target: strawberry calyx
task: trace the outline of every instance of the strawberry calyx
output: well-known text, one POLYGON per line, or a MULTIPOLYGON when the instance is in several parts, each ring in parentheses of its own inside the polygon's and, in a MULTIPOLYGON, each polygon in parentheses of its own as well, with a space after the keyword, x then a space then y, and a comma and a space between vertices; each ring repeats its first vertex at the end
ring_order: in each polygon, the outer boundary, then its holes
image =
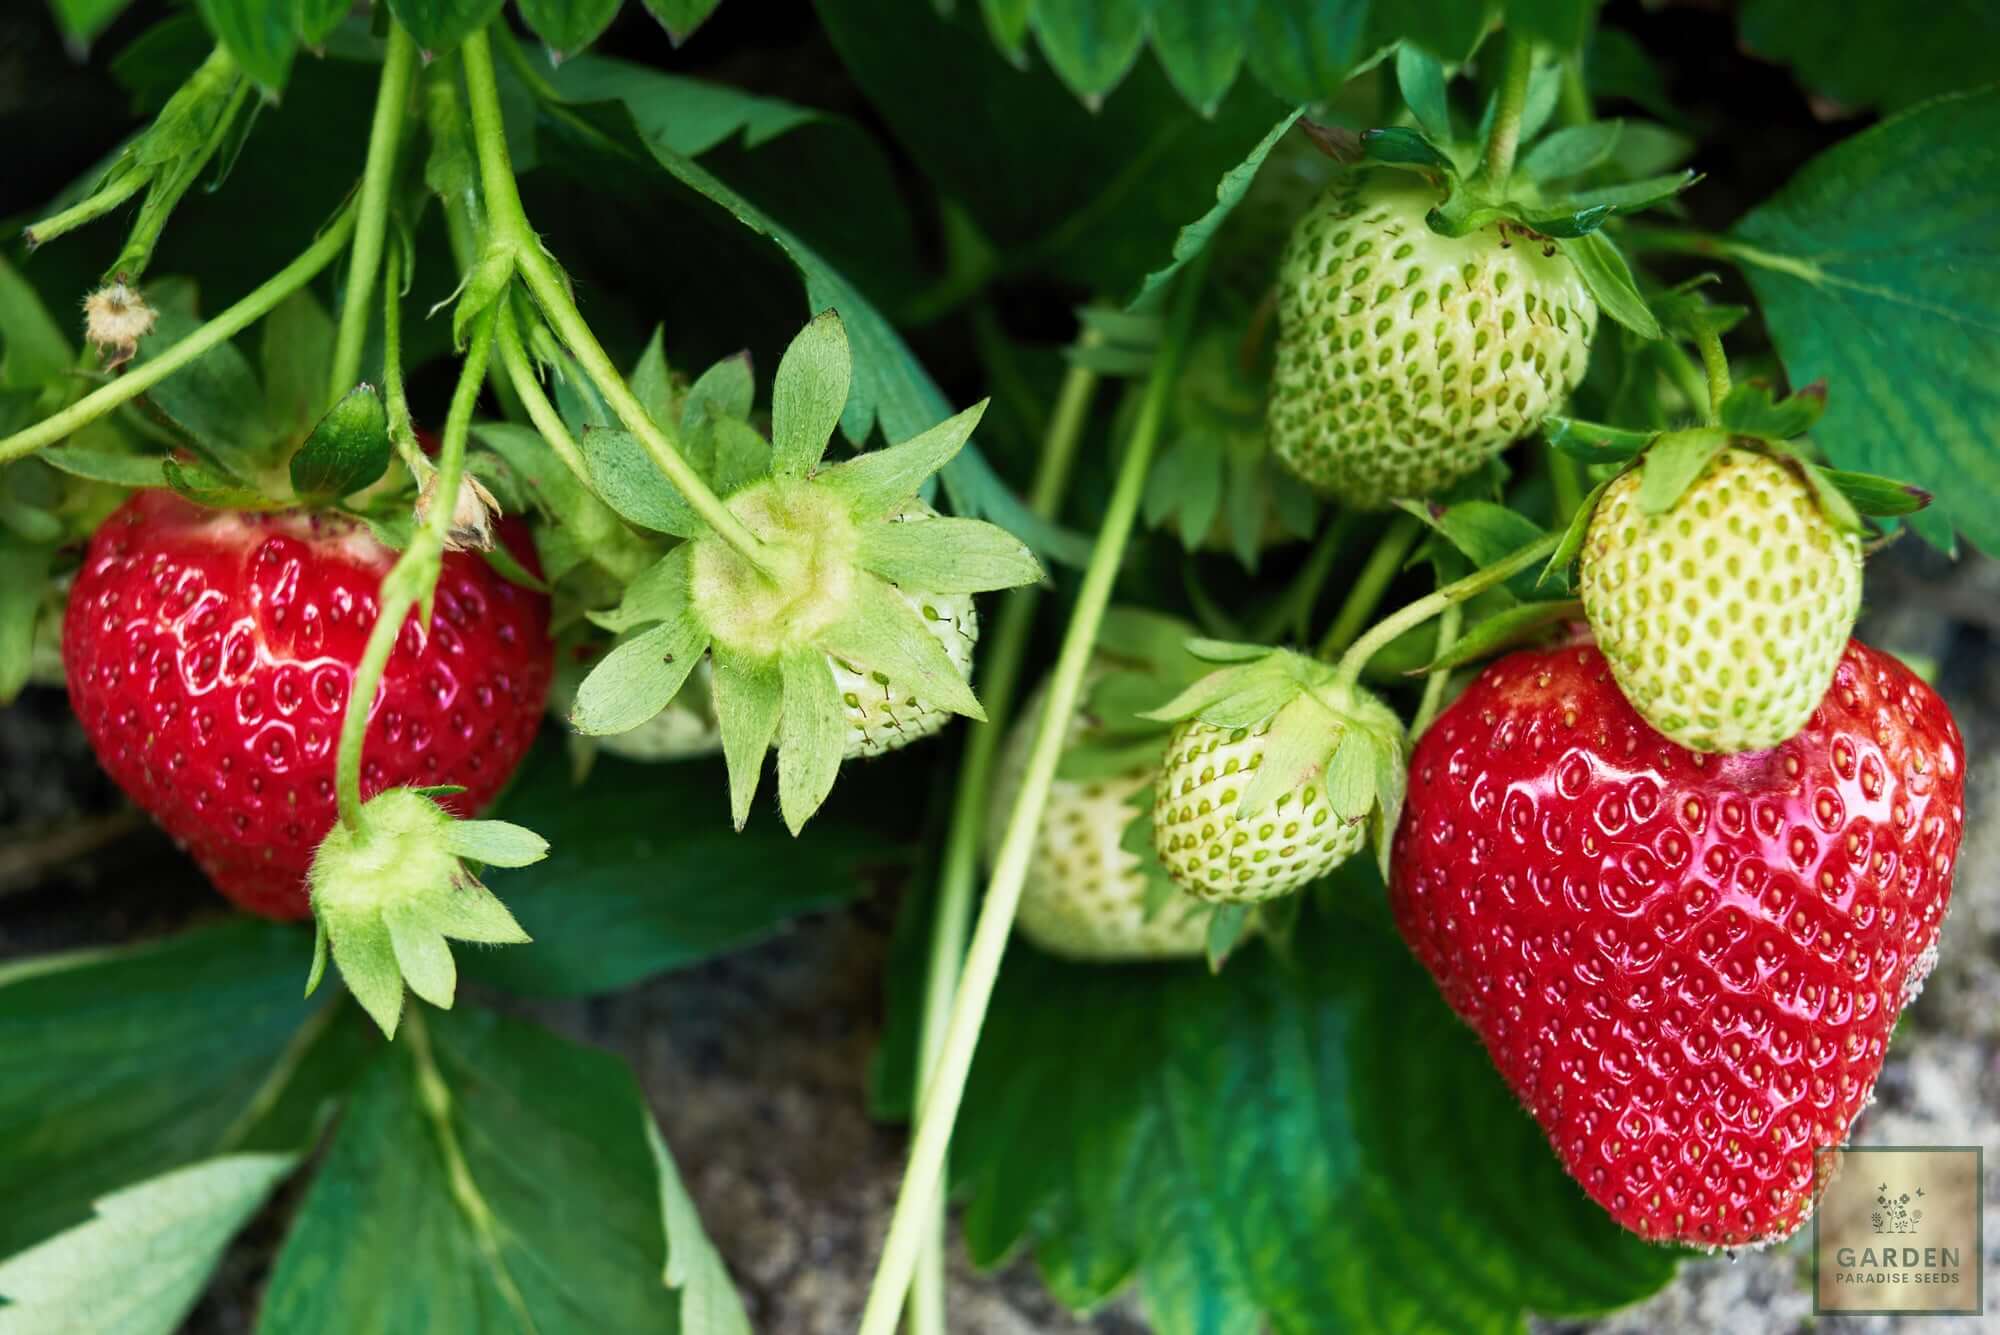
POLYGON ((502 821, 457 819, 436 801, 452 789, 397 788, 382 792, 361 805, 355 824, 336 823, 317 848, 307 879, 317 927, 314 958, 306 989, 309 996, 323 977, 329 951, 350 991, 388 1037, 393 1037, 401 1015, 405 988, 440 1008, 452 1007, 457 976, 448 940, 514 945, 531 940, 502 902, 483 885, 468 863, 513 867, 526 866, 547 856, 547 842, 530 830, 502 821))
POLYGON ((806 327, 782 358, 774 384, 771 440, 733 414, 711 418, 714 469, 724 507, 758 543, 754 558, 691 514, 670 516, 685 539, 627 585, 618 606, 591 618, 624 636, 580 684, 570 721, 584 735, 618 735, 650 721, 671 703, 699 662, 709 660, 736 827, 745 824, 767 751, 777 743, 781 811, 795 834, 824 800, 845 757, 883 750, 935 729, 947 714, 985 717, 969 684, 972 593, 1032 583, 1041 577, 1040 565, 1021 541, 985 521, 940 517, 919 498, 923 486, 962 449, 985 409, 983 402, 902 443, 826 466, 821 461, 848 397, 852 363, 843 326, 831 310, 806 327), (868 725, 886 709, 893 715, 879 736, 868 725))

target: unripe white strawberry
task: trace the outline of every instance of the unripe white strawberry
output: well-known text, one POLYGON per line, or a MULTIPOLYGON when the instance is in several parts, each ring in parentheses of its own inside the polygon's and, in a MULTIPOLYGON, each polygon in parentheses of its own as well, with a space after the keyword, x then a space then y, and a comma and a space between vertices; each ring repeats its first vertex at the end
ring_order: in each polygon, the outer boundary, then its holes
MULTIPOLYGON (((1148 911, 1163 883, 1148 876, 1138 855, 1122 846, 1126 829, 1140 813, 1131 800, 1156 779, 1156 771, 1144 766, 1122 775, 1084 780, 1057 778, 1051 785, 1043 818, 1031 849, 1016 919, 1017 930, 1038 947, 1066 958, 1105 962, 1196 957, 1204 952, 1209 914, 1205 906, 1179 893, 1148 911)), ((1031 702, 1011 734, 997 766, 985 829, 989 862, 994 858, 1022 783, 1042 709, 1039 697, 1031 702)), ((1081 727, 1073 717, 1068 734, 1073 741, 1081 727)))
POLYGON ((1796 463, 1756 449, 1731 444, 1721 450, 1663 513, 1647 513, 1640 495, 1652 456, 1610 483, 1590 520, 1579 563, 1580 592, 1590 624, 1622 693, 1654 728, 1690 749, 1724 754, 1771 749, 1803 728, 1827 690, 1858 614, 1862 577, 1861 536, 1831 519, 1796 463))
POLYGON ((1556 409, 1584 374, 1599 309, 1573 265, 1546 241, 1510 224, 1490 224, 1457 238, 1439 235, 1424 220, 1439 194, 1418 177, 1399 171, 1345 171, 1295 226, 1280 263, 1277 358, 1268 397, 1268 436, 1276 455, 1304 480, 1353 508, 1381 508, 1398 499, 1424 497, 1477 470, 1487 459, 1556 409))
POLYGON ((1247 821, 1238 819, 1238 809, 1250 779, 1264 762, 1270 723, 1248 728, 1226 728, 1191 719, 1178 726, 1170 737, 1155 801, 1155 850, 1175 881, 1193 895, 1216 902, 1258 902, 1286 895, 1323 876, 1362 848, 1367 833, 1364 820, 1344 821, 1334 809, 1323 782, 1312 780, 1278 796, 1271 806, 1247 821))
MULTIPOLYGON (((829 660, 848 727, 843 757, 849 759, 882 754, 936 733, 954 716, 951 711, 926 701, 906 683, 898 683, 879 671, 869 671, 830 655, 829 660)), ((962 681, 971 682, 979 625, 974 599, 968 594, 930 594, 902 585, 891 585, 943 649, 962 681)), ((918 501, 896 517, 899 523, 938 518, 936 510, 918 501)))

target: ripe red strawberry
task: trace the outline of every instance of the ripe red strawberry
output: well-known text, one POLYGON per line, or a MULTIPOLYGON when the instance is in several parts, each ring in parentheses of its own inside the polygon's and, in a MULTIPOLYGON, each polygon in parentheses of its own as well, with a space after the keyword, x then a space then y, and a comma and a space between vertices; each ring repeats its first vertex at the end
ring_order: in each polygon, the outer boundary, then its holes
POLYGON ((1596 647, 1519 652, 1489 667, 1421 739, 1394 851, 1391 900, 1401 932, 1545 1131, 1569 1172, 1620 1224, 1644 1237, 1712 1247, 1761 1243, 1789 1235, 1812 1211, 1815 1147, 1840 1144, 1871 1095, 1896 1018, 1930 971, 1964 820, 1961 735, 1940 698, 1892 658, 1851 641, 1825 697, 1800 733, 1773 750, 1722 757, 1689 751, 1651 730, 1625 701, 1596 647))
MULTIPOLYGON (((336 742, 353 675, 377 613, 376 589, 395 557, 363 528, 332 515, 232 513, 200 509, 166 491, 136 494, 97 530, 69 597, 62 654, 73 707, 99 760, 124 790, 190 852, 221 892, 245 908, 275 918, 304 918, 310 911, 303 879, 316 845, 335 819, 333 784, 336 742)), ((396 785, 464 785, 466 792, 442 799, 454 812, 470 814, 496 795, 534 739, 552 669, 546 598, 506 582, 474 554, 447 553, 437 590, 433 631, 425 643, 412 617, 388 665, 364 750, 362 796, 396 785)))

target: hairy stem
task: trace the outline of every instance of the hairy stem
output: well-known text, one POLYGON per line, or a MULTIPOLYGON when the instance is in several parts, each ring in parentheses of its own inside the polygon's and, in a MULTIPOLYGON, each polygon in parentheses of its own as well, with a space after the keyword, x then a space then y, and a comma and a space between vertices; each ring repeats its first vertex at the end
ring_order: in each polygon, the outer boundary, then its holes
POLYGON ((595 495, 595 487, 579 448, 542 387, 533 362, 523 343, 511 307, 503 304, 498 331, 498 351, 509 380, 530 421, 551 450, 581 483, 595 495))
POLYGON ((1561 533, 1549 533, 1522 547, 1502 559, 1409 604, 1379 622, 1349 648, 1336 665, 1339 684, 1351 687, 1373 655, 1408 630, 1500 583, 1532 565, 1549 557, 1561 541, 1561 533))
MULTIPOLYGON (((980 839, 993 766, 1019 684, 1021 666, 1041 590, 1030 586, 1011 590, 1004 599, 993 638, 987 647, 980 687, 988 721, 970 728, 955 789, 948 840, 940 867, 919 1046, 918 1088, 924 1088, 936 1071, 944 1048, 947 1017, 954 999, 970 921, 980 839)), ((1068 482, 1098 381, 1096 372, 1072 366, 1063 381, 1044 442, 1030 503, 1034 514, 1054 519, 1068 482)), ((946 1330, 944 1296, 946 1209, 941 1192, 932 1213, 910 1296, 910 1335, 942 1335, 946 1330)))
POLYGON ((357 220, 327 396, 328 403, 337 402, 357 381, 367 331, 373 285, 381 260, 387 225, 389 194, 397 162, 417 52, 415 43, 403 26, 391 17, 385 58, 378 90, 358 204, 357 220))
POLYGON ((335 795, 341 821, 350 828, 358 828, 361 808, 360 780, 366 729, 386 667, 410 610, 422 604, 422 620, 427 623, 431 597, 441 566, 445 540, 458 494, 470 424, 493 341, 497 307, 484 313, 477 323, 457 383, 439 449, 435 490, 430 511, 405 550, 382 582, 378 595, 380 609, 360 662, 355 671, 343 717, 336 759, 335 795))
POLYGON ((974 931, 935 1071, 924 1086, 905 1174, 883 1252, 865 1307, 859 1335, 892 1335, 941 1189, 948 1145, 1022 891, 1029 854, 1046 805, 1066 731, 1128 541, 1194 313, 1206 252, 1183 273, 1172 319, 1148 382, 1049 682, 1045 708, 1036 728, 1022 789, 1009 818, 974 931))
POLYGON ((1554 528, 1561 529, 1567 524, 1581 504, 1584 490, 1579 462, 1561 450, 1544 444, 1543 449, 1548 465, 1553 496, 1554 528))
POLYGON ((104 188, 66 209, 30 225, 23 233, 23 240, 30 250, 47 243, 114 210, 150 184, 154 169, 147 168, 126 172, 104 188))
POLYGON ((62 439, 131 400, 243 330, 317 275, 345 246, 355 222, 352 206, 341 209, 328 227, 304 253, 235 304, 181 340, 115 380, 100 387, 63 410, 0 441, 0 464, 17 459, 62 439))
POLYGON ((622 423, 705 523, 753 566, 769 574, 769 558, 763 543, 734 516, 687 461, 667 432, 674 425, 655 423, 628 386, 579 310, 565 280, 528 223, 509 160, 488 37, 483 30, 468 38, 461 49, 490 230, 489 242, 510 246, 519 274, 558 335, 622 423))
POLYGON ((1496 187, 1504 186, 1512 174, 1520 142, 1522 117, 1528 85, 1533 67, 1533 50, 1531 41, 1511 28, 1505 35, 1502 68, 1494 120, 1487 142, 1483 170, 1485 178, 1496 187))
POLYGON ((157 242, 178 203, 227 139, 233 124, 250 100, 253 90, 226 49, 218 45, 189 81, 185 89, 197 102, 226 97, 226 102, 199 149, 191 155, 182 155, 150 172, 149 189, 122 250, 106 272, 106 281, 138 283, 149 264, 157 242))
POLYGON ((400 251, 392 250, 387 255, 384 278, 384 340, 383 393, 388 429, 392 444, 420 487, 429 476, 434 467, 424 455, 415 433, 412 416, 408 405, 401 365, 400 312, 402 289, 401 256, 400 251))
POLYGON ((1317 657, 1328 658, 1347 647, 1362 630, 1401 568, 1422 527, 1421 522, 1409 514, 1399 514, 1384 531, 1349 591, 1333 622, 1317 647, 1317 657))

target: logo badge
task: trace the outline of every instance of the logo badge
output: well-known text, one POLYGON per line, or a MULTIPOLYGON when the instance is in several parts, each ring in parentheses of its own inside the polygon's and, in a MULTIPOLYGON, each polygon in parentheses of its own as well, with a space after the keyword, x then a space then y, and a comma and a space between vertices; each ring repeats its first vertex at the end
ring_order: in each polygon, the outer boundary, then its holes
POLYGON ((1820 1150, 1816 1159, 1821 1196, 1814 1217, 1815 1313, 1820 1314, 1978 1314, 1983 1311, 1983 1150, 1970 1147, 1839 1147, 1820 1150))

